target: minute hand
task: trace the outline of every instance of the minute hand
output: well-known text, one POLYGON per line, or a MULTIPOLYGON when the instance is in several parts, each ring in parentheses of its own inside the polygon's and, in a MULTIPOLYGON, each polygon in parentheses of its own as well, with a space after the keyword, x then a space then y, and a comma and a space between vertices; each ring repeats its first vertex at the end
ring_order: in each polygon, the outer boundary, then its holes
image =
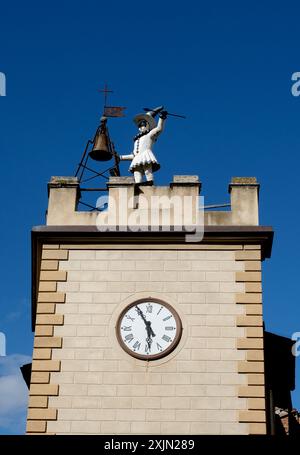
POLYGON ((141 309, 136 305, 136 309, 139 315, 140 315, 144 322, 145 323, 148 336, 155 336, 155 334, 152 329, 151 325, 151 321, 147 321, 141 309))
POLYGON ((140 315, 144 322, 147 327, 147 321, 143 313, 140 308, 136 305, 136 309, 139 315, 140 315))

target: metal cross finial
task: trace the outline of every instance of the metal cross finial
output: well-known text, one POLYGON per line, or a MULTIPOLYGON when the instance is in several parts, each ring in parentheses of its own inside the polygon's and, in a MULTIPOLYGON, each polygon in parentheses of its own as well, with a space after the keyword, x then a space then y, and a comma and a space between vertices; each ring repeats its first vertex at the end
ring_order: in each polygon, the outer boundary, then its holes
POLYGON ((104 104, 103 115, 106 117, 123 117, 125 116, 123 112, 125 108, 126 107, 116 106, 108 106, 107 103, 107 97, 108 93, 113 93, 113 91, 109 89, 107 83, 105 83, 104 88, 97 91, 104 93, 104 104))
POLYGON ((108 89, 108 87, 107 83, 105 83, 104 88, 105 89, 101 89, 98 91, 104 93, 104 107, 107 106, 107 94, 109 93, 113 93, 113 91, 108 89))

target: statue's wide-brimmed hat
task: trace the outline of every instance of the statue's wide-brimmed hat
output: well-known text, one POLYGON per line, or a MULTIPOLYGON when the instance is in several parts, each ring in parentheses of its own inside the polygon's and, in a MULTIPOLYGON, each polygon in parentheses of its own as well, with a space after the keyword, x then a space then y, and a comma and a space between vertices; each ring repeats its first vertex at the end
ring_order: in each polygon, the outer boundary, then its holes
POLYGON ((139 125, 139 123, 143 120, 145 120, 149 125, 150 130, 152 130, 156 125, 156 123, 152 115, 151 116, 151 112, 146 112, 148 113, 141 113, 136 115, 133 120, 138 127, 139 125))

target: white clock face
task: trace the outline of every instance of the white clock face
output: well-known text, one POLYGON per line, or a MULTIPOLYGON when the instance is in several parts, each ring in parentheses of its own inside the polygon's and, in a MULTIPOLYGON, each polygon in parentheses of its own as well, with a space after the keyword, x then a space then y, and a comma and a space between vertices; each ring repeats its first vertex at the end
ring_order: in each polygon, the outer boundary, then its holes
POLYGON ((130 305, 122 312, 118 321, 117 328, 117 336, 122 348, 128 353, 137 358, 149 360, 153 360, 164 356, 168 354, 173 350, 180 340, 182 327, 180 319, 176 311, 168 304, 160 301, 150 300, 143 300, 130 305))

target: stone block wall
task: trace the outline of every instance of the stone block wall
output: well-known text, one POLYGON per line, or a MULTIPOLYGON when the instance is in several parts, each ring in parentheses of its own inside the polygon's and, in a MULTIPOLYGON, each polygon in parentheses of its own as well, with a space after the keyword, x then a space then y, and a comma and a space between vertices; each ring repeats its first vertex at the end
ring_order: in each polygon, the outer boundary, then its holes
POLYGON ((265 419, 260 246, 254 245, 152 245, 44 245, 42 257, 28 420, 27 433, 70 434, 265 434, 265 419), (166 358, 150 362, 133 359, 118 346, 115 334, 115 325, 118 315, 126 305, 138 299, 148 297, 159 298, 173 305, 181 317, 183 324, 183 336, 175 350, 166 358))

